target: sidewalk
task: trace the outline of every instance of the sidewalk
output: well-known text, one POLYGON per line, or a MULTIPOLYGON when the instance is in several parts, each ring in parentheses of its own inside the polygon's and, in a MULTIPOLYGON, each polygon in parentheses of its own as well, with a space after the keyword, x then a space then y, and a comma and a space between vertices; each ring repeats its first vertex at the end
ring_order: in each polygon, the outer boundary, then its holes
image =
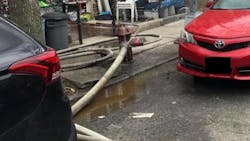
MULTIPOLYGON (((103 35, 104 36, 113 36, 112 24, 112 20, 104 21, 97 20, 93 20, 82 24, 82 33, 83 37, 90 37, 103 35)), ((140 31, 144 31, 149 30, 153 28, 159 27, 164 25, 170 23, 177 21, 181 19, 184 19, 186 14, 184 13, 180 13, 182 14, 177 14, 172 16, 168 16, 163 18, 156 19, 142 22, 135 22, 134 24, 139 26, 140 27, 140 31)), ((69 29, 70 29, 70 33, 72 40, 76 41, 77 45, 79 43, 78 40, 78 36, 77 25, 75 24, 70 24, 69 29)), ((120 22, 123 24, 132 24, 129 22, 120 22)), ((84 42, 89 40, 83 39, 83 43, 84 42)))
MULTIPOLYGON (((173 42, 179 37, 180 33, 184 26, 184 20, 179 20, 179 21, 162 26, 146 31, 140 32, 140 34, 158 34, 162 36, 162 40, 145 46, 152 47, 157 47, 147 51, 134 56, 134 61, 130 64, 122 64, 114 76, 109 82, 106 86, 113 84, 134 76, 145 71, 153 68, 167 62, 176 58, 177 54, 177 49, 178 51, 177 45, 173 45, 173 42)), ((112 62, 111 61, 96 65, 92 67, 85 68, 78 70, 67 72, 63 72, 62 74, 64 81, 67 81, 79 88, 83 88, 82 89, 90 87, 98 81, 109 67, 112 62)), ((84 40, 86 44, 91 43, 102 40, 104 41, 109 39, 102 36, 98 36, 84 40)), ((73 99, 82 95, 81 93, 77 95, 73 95, 70 99, 73 99)), ((75 61, 83 61, 76 57, 75 61)), ((60 63, 68 63, 67 61, 63 61, 60 63)))

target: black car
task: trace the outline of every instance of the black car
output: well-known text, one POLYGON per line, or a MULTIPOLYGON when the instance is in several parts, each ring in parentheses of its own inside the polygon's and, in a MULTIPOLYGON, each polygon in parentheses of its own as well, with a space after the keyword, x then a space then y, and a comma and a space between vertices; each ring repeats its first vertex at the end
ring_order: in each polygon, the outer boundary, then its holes
POLYGON ((60 78, 60 65, 59 60, 55 51, 40 44, 25 33, 12 23, 4 18, 0 17, 0 141, 76 141, 76 134, 72 119, 72 114, 68 98, 64 94, 60 78))

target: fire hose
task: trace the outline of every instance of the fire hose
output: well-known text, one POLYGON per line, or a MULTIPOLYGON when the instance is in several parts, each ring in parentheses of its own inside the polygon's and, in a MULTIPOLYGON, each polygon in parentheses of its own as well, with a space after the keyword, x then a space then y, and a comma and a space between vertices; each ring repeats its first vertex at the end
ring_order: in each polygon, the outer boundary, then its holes
MULTIPOLYGON (((99 81, 81 98, 71 107, 73 115, 74 116, 92 100, 98 92, 102 89, 112 76, 119 66, 123 61, 126 55, 129 45, 129 44, 133 38, 130 39, 130 40, 126 42, 122 42, 121 46, 120 51, 114 62, 113 62, 111 66, 99 81)), ((105 56, 91 61, 75 63, 73 64, 62 65, 63 72, 64 71, 68 71, 78 69, 109 59, 114 56, 113 55, 113 51, 111 49, 97 48, 82 48, 85 46, 78 46, 78 47, 66 49, 64 50, 58 51, 59 58, 62 60, 77 57, 79 57, 83 55, 89 55, 94 53, 98 53, 103 55, 105 56)), ((78 140, 99 141, 110 141, 112 140, 91 130, 81 126, 77 124, 75 124, 76 129, 78 133, 77 136, 78 140)), ((153 36, 158 38, 158 39, 153 42, 155 42, 160 41, 161 37, 162 36, 149 34, 149 35, 143 35, 145 36, 153 36)))
MULTIPOLYGON (((64 50, 60 50, 58 53, 60 59, 63 60, 78 57, 85 55, 91 55, 97 53, 104 55, 103 57, 85 62, 75 63, 66 65, 62 65, 63 72, 64 71, 69 71, 82 68, 91 65, 104 61, 113 57, 114 52, 110 49, 100 48, 87 48, 84 46, 80 46, 80 47, 64 50)), ((91 101, 95 96, 104 86, 122 62, 126 54, 128 45, 132 40, 135 36, 134 36, 126 43, 128 44, 122 44, 122 46, 120 52, 111 66, 101 79, 96 83, 94 87, 93 87, 79 100, 72 106, 72 112, 74 116, 91 101)), ((78 140, 99 141, 110 141, 112 140, 91 130, 81 126, 77 124, 75 124, 77 132, 78 132, 77 136, 78 140)), ((141 36, 149 36, 158 38, 143 45, 151 44, 157 42, 161 40, 161 36, 153 34, 144 34, 142 35, 137 35, 138 37, 141 36)), ((141 52, 150 49, 154 48, 152 47, 148 47, 146 48, 135 48, 135 52, 141 52)))

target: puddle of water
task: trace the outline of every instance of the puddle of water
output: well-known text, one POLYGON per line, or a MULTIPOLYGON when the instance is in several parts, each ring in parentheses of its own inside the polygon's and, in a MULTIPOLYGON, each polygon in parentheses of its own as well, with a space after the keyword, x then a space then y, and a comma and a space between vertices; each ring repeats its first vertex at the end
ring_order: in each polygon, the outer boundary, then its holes
POLYGON ((90 121, 96 117, 106 115, 106 114, 111 112, 116 109, 123 108, 124 106, 130 102, 135 101, 139 95, 138 94, 139 91, 143 91, 144 87, 145 87, 144 84, 139 81, 135 79, 131 79, 124 82, 110 87, 105 89, 99 93, 97 97, 80 113, 79 113, 75 119, 76 120, 81 120, 90 121))
POLYGON ((118 84, 109 87, 101 91, 93 101, 81 112, 74 118, 77 123, 81 123, 81 121, 89 122, 90 121, 97 118, 99 116, 104 116, 113 111, 117 109, 123 108, 128 104, 133 102, 140 98, 143 94, 149 93, 147 88, 151 86, 146 82, 149 81, 154 76, 158 75, 158 72, 155 72, 152 71, 145 73, 133 78, 124 81, 118 84))

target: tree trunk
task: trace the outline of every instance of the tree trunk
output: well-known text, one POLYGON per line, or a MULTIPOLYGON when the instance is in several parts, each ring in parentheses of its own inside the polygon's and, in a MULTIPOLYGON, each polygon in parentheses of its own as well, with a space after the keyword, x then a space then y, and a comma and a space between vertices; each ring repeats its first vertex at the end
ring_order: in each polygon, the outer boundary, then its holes
POLYGON ((38 4, 38 0, 9 0, 8 5, 9 3, 9 18, 22 28, 25 31, 42 43, 44 43, 44 38, 41 26, 41 19, 40 12, 40 8, 38 4))

